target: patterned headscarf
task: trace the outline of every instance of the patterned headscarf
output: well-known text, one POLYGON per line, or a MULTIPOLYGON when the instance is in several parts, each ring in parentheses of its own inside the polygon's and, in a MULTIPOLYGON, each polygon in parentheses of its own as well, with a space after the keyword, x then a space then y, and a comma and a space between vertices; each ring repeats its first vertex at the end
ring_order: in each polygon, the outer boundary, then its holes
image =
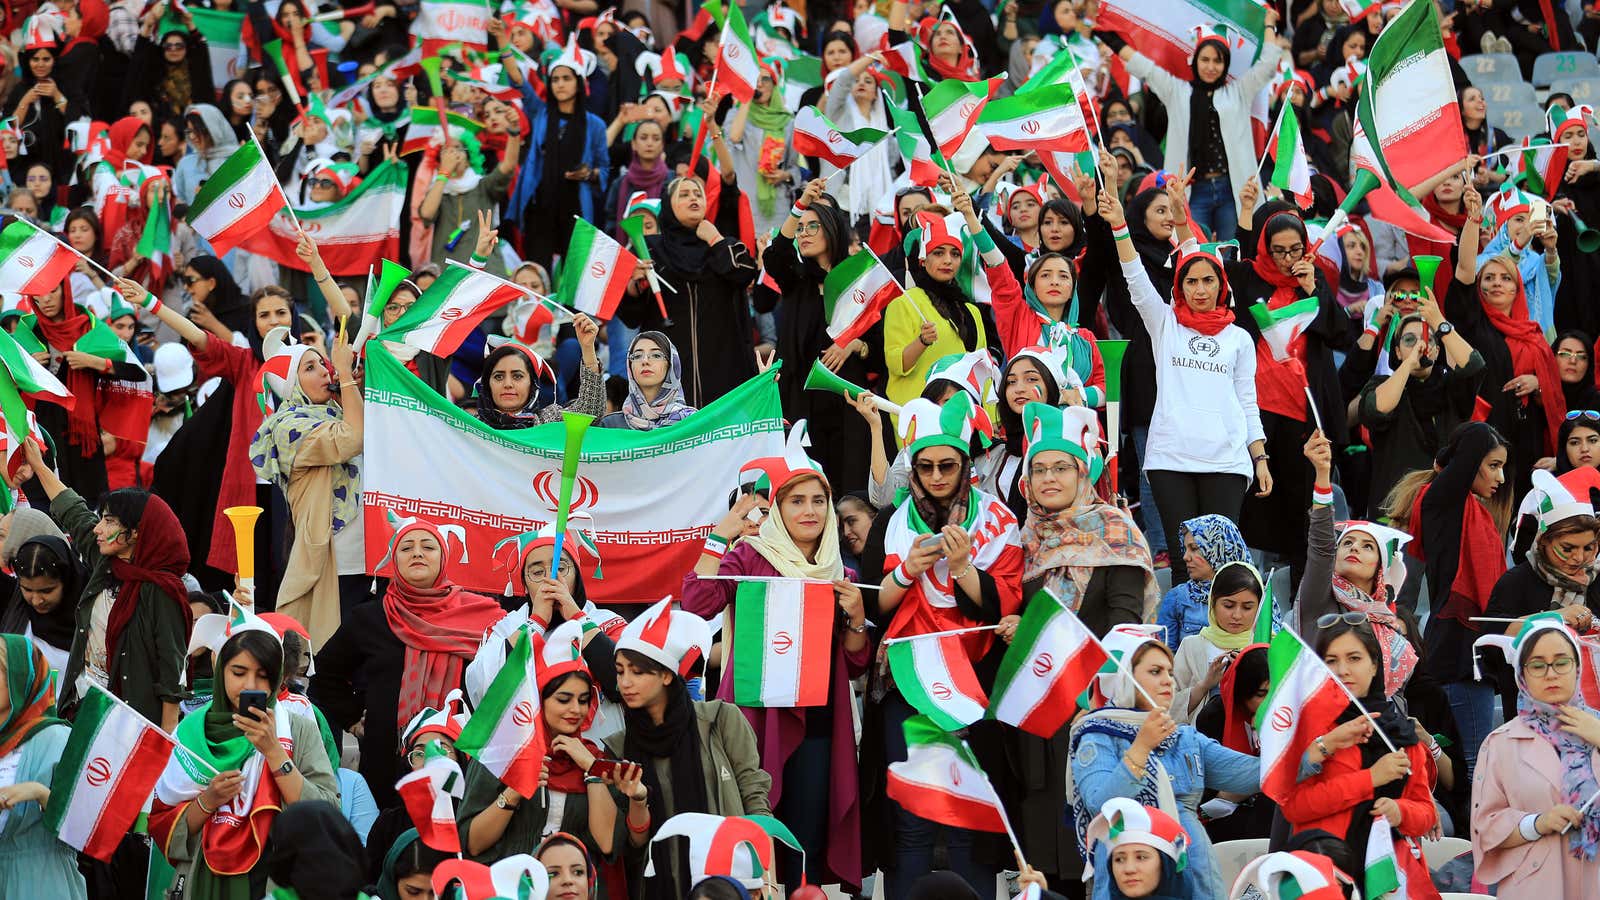
POLYGON ((643 331, 638 334, 630 345, 629 351, 630 357, 641 340, 649 340, 666 352, 670 360, 670 368, 653 401, 648 401, 639 385, 634 380, 631 362, 628 367, 628 393, 621 410, 631 428, 638 430, 650 430, 679 421, 693 413, 695 409, 683 403, 680 357, 672 341, 659 331, 643 331))
MULTIPOLYGON (((1180 545, 1186 536, 1192 537, 1200 554, 1210 565, 1214 573, 1230 562, 1249 562, 1249 551, 1236 524, 1224 516, 1216 514, 1208 514, 1184 521, 1179 528, 1180 545)), ((1203 605, 1209 603, 1212 580, 1196 580, 1191 578, 1187 583, 1188 597, 1191 603, 1203 605)))
MULTIPOLYGON (((1540 637, 1539 630, 1555 631, 1568 641, 1577 662, 1575 682, 1579 687, 1566 705, 1588 710, 1582 690, 1586 652, 1581 646, 1574 633, 1553 614, 1541 614, 1554 620, 1537 622, 1535 629, 1523 628, 1527 635, 1518 637, 1515 678, 1518 689, 1517 713, 1527 726, 1553 746, 1561 762, 1561 779, 1564 803, 1579 808, 1600 789, 1591 758, 1592 747, 1579 737, 1563 729, 1559 707, 1532 698, 1523 670, 1523 663, 1540 637)), ((1600 847, 1600 817, 1591 807, 1582 818, 1579 826, 1568 831, 1569 853, 1577 860, 1594 860, 1600 847)))
MULTIPOLYGON (((297 371, 290 369, 288 382, 289 390, 280 407, 262 422, 250 446, 251 461, 257 475, 287 491, 299 450, 304 447, 304 438, 321 425, 342 419, 342 410, 335 398, 319 405, 308 400, 300 384, 297 371)), ((353 461, 334 464, 333 483, 332 528, 336 533, 355 521, 360 514, 360 473, 358 465, 353 461)))

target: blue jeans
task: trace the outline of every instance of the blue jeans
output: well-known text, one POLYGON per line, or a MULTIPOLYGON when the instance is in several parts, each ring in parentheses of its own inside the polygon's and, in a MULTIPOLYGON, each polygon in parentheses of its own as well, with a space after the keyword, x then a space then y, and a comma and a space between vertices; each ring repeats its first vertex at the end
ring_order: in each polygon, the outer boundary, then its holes
MULTIPOLYGON (((773 813, 787 825, 800 843, 805 852, 805 879, 813 884, 827 883, 825 864, 829 825, 831 754, 831 738, 827 734, 805 737, 785 763, 782 795, 773 813)), ((800 886, 801 880, 794 873, 780 870, 785 878, 784 882, 791 890, 800 886)))
MULTIPOLYGON (((894 812, 895 834, 894 866, 884 872, 886 900, 907 900, 912 886, 918 878, 934 869, 934 847, 940 832, 944 835, 948 868, 966 880, 980 898, 993 897, 997 871, 974 860, 972 853, 973 831, 947 826, 916 816, 890 799, 894 812)), ((907 748, 903 728, 904 723, 915 712, 899 694, 891 693, 883 700, 885 755, 886 764, 907 760, 907 748)))
POLYGON ((1192 220, 1204 228, 1211 236, 1212 241, 1228 241, 1235 237, 1237 229, 1237 211, 1230 177, 1225 175, 1201 180, 1192 186, 1189 201, 1192 220))
POLYGON ((1472 681, 1449 682, 1443 686, 1449 701, 1460 735, 1467 771, 1465 775, 1467 782, 1471 782, 1477 754, 1482 743, 1494 728, 1494 709, 1497 697, 1493 687, 1488 684, 1472 681))
POLYGON ((1145 467, 1145 453, 1149 431, 1148 426, 1131 428, 1131 434, 1140 462, 1138 497, 1144 524, 1144 533, 1151 550, 1152 555, 1169 550, 1157 506, 1147 478, 1144 473, 1145 467))

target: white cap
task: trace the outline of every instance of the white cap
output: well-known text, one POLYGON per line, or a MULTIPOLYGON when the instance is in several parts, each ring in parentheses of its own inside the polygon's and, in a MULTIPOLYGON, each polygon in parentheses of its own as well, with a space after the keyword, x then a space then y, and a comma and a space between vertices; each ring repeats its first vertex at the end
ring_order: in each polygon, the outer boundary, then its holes
POLYGON ((165 393, 185 389, 193 385, 195 380, 194 361, 190 352, 182 343, 172 342, 161 345, 155 350, 153 363, 155 387, 158 392, 165 393))

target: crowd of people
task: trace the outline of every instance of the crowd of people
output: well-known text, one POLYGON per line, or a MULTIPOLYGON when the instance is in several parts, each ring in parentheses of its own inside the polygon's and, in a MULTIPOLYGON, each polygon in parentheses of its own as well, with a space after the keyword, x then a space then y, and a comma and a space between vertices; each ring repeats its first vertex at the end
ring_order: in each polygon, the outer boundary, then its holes
MULTIPOLYGON (((1515 898, 1600 896, 1600 579, 1600 375, 1588 224, 1600 224, 1594 110, 1552 91, 1539 147, 1565 149, 1559 170, 1520 168, 1460 61, 1476 53, 1595 55, 1600 17, 1529 2, 1270 0, 1246 66, 1236 24, 1204 23, 1177 64, 1124 22, 1134 0, 781 0, 769 6, 602 0, 375 0, 55 0, 12 6, 1 74, 0 373, 6 512, 0 528, 0 897, 737 899, 829 890, 890 900, 987 900, 1001 890, 1093 898, 1414 897, 1475 890, 1515 898), (603 552, 578 519, 505 538, 515 555, 501 595, 463 588, 474 567, 447 523, 363 509, 371 335, 428 311, 431 288, 465 265, 562 303, 585 227, 636 250, 640 261, 609 316, 502 308, 439 354, 414 350, 404 376, 490 433, 536 428, 576 413, 633 433, 686 427, 751 379, 771 380, 790 434, 783 452, 691 480, 727 507, 690 568, 655 567, 648 594, 596 605, 603 552), (1349 196, 1366 58, 1392 22, 1427 4, 1449 56, 1466 156, 1421 191, 1414 212, 1452 239, 1420 238, 1349 196), (170 736, 176 751, 113 853, 89 853, 57 831, 86 707, 106 693, 170 736), (831 585, 824 672, 811 705, 751 702, 733 652, 740 583, 831 585), (935 663, 981 705, 1059 606, 1109 658, 1045 733, 979 710, 946 730, 935 663), (1000 99, 1072 83, 1091 147, 1004 151, 980 118, 945 143, 952 109, 927 100, 941 83, 987 81, 971 95, 1000 99), (190 219, 231 161, 258 150, 291 210, 257 239, 215 247, 190 219), (523 665, 542 752, 536 779, 514 773, 478 739, 523 665), (1287 724, 1258 715, 1289 682, 1286 630, 1343 691, 1335 710, 1287 724), (867 253, 895 280, 892 300, 842 338, 832 274, 867 253), (975 825, 957 762, 906 788, 930 734, 991 785, 1007 829, 975 825), (77 262, 51 283, 12 294, 17 234, 53 234, 77 262), (1305 196, 1287 190, 1267 146, 1283 121, 1296 122, 1311 176, 1305 196), (888 133, 846 165, 806 154, 814 115, 853 142, 888 133), (446 825, 396 784, 452 770, 446 825), (1287 789, 1266 775, 1284 728, 1298 729, 1287 789), (891 647, 942 647, 909 668, 891 647), (1397 887, 1374 875, 1374 858, 1391 860, 1397 887)), ((1172 0, 1176 18, 1222 5, 1172 0)))

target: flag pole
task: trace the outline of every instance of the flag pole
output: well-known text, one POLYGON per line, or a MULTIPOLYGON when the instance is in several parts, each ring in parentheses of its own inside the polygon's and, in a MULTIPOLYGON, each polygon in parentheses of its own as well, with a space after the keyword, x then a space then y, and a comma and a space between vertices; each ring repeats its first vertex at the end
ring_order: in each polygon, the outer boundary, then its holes
MULTIPOLYGON (((835 584, 831 580, 800 577, 737 575, 703 575, 695 574, 696 579, 741 582, 776 583, 835 584)), ((881 585, 873 584, 850 582, 854 586, 862 589, 881 590, 881 585)))
MULTIPOLYGON (((1580 816, 1584 815, 1597 800, 1600 800, 1600 791, 1597 791, 1589 797, 1577 811, 1580 816)), ((1561 829, 1560 833, 1564 834, 1571 830, 1571 823, 1570 822, 1561 829)))
POLYGON ((922 639, 959 635, 987 631, 992 631, 999 628, 1000 624, 993 624, 914 635, 892 638, 886 638, 881 642, 885 646, 922 639))
MULTIPOLYGON (((1363 716, 1370 718, 1371 714, 1354 694, 1337 677, 1322 659, 1304 640, 1292 627, 1283 629, 1293 635, 1295 639, 1328 673, 1330 678, 1357 708, 1363 716)), ((1374 727, 1374 732, 1380 737, 1391 752, 1398 752, 1398 748, 1393 743, 1381 730, 1374 727)), ((1381 671, 1373 677, 1381 677, 1381 671)))
MULTIPOLYGON (((931 324, 929 319, 925 315, 917 304, 906 296, 908 290, 902 282, 897 279, 895 281, 896 286, 900 288, 900 297, 905 297, 924 324, 931 324)), ((869 245, 864 248, 870 254, 879 266, 883 267, 886 271, 890 271, 869 245)), ((892 278, 892 270, 890 273, 892 278)))
POLYGON ((14 217, 18 221, 20 221, 64 247, 80 259, 87 263, 106 277, 114 289, 118 277, 96 262, 78 251, 52 233, 41 227, 25 217, 19 215, 14 217))
POLYGON ((96 690, 102 693, 117 705, 124 708, 156 731, 170 740, 175 748, 182 751, 214 776, 221 773, 214 766, 178 741, 175 735, 165 731, 129 704, 97 683, 91 681, 91 686, 96 690))
MULTIPOLYGON (((297 233, 303 233, 303 229, 293 210, 292 204, 284 189, 282 184, 277 178, 274 171, 273 184, 285 203, 285 210, 294 226, 297 233)), ((265 163, 270 159, 253 128, 248 129, 252 141, 255 145, 265 163)))

